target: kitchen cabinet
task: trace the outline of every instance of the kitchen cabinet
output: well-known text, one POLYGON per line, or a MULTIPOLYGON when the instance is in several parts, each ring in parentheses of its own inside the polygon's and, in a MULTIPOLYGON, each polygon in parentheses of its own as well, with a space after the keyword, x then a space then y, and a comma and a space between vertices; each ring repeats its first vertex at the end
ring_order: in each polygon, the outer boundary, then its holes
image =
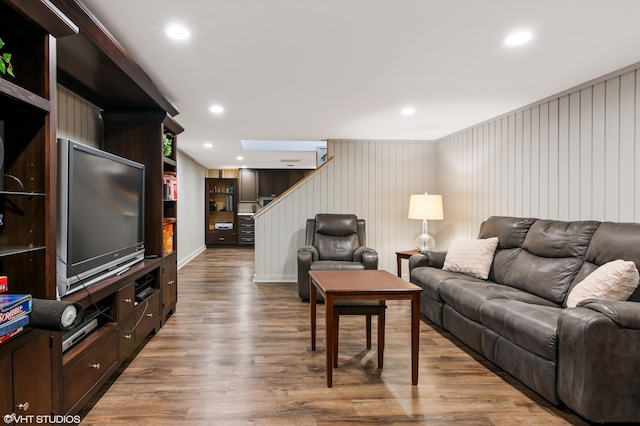
POLYGON ((250 203, 258 201, 258 175, 257 170, 253 169, 239 169, 239 202, 244 203, 250 203))

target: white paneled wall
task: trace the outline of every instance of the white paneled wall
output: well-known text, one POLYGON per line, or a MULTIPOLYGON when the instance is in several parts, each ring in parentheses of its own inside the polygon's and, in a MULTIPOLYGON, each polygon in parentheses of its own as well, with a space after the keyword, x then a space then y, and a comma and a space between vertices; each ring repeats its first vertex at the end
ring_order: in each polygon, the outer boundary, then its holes
POLYGON ((481 221, 492 215, 505 215, 581 221, 585 219, 640 222, 640 124, 640 80, 639 66, 629 68, 469 129, 439 140, 437 146, 439 190, 445 199, 445 220, 439 226, 440 246, 446 247, 453 238, 476 238, 481 221))
POLYGON ((396 251, 411 249, 416 236, 421 232, 421 221, 407 219, 410 194, 429 192, 436 193, 436 143, 424 141, 374 141, 330 140, 328 144, 328 154, 334 159, 309 176, 291 191, 272 203, 268 209, 256 216, 255 281, 297 281, 296 255, 298 248, 304 244, 305 221, 319 213, 353 213, 367 221, 367 245, 376 249, 379 254, 379 268, 396 273, 396 251))
POLYGON ((57 95, 58 103, 58 124, 57 131, 58 133, 57 138, 66 138, 92 146, 97 147, 101 146, 103 131, 99 108, 61 86, 58 86, 58 91, 57 95))

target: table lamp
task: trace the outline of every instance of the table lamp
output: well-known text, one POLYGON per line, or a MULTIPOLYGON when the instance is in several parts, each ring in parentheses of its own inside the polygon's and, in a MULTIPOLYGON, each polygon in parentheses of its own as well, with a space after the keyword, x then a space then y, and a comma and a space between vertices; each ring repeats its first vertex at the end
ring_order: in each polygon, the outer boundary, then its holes
POLYGON ((410 195, 410 200, 408 216, 409 219, 419 219, 423 220, 422 229, 422 233, 415 239, 417 248, 421 251, 430 250, 434 248, 435 242, 433 238, 427 232, 427 220, 443 220, 443 210, 442 195, 425 194, 410 195))

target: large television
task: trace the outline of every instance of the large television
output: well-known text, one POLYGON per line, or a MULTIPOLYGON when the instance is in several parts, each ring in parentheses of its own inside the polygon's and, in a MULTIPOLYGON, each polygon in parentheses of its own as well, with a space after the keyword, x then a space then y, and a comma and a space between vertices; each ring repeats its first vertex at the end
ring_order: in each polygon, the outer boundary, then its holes
POLYGON ((95 284, 104 279, 124 272, 134 264, 144 259, 144 165, 68 139, 58 139, 57 269, 57 281, 58 295, 63 296, 95 284))

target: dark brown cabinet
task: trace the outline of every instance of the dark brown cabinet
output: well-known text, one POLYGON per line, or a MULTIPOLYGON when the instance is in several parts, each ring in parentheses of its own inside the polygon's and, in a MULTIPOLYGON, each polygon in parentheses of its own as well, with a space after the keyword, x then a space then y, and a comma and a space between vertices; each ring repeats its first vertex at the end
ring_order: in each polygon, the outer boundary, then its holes
POLYGON ((254 221, 251 214, 239 214, 238 217, 239 228, 238 229, 239 234, 238 237, 238 245, 254 245, 255 243, 254 221))
POLYGON ((275 197, 280 195, 304 177, 311 170, 305 170, 297 169, 293 170, 283 169, 239 169, 240 191, 240 202, 256 202, 259 197, 275 197))
POLYGON ((236 245, 238 242, 238 228, 236 218, 238 200, 237 195, 238 180, 233 178, 205 178, 205 243, 207 246, 218 245, 236 245))
POLYGON ((253 169, 239 169, 239 202, 244 203, 258 202, 258 179, 257 170, 253 169))
POLYGON ((38 332, 32 332, 32 340, 0 356, 0 374, 2 374, 2 384, 0 384, 0 406, 3 410, 1 415, 12 414, 19 416, 52 414, 52 403, 51 392, 52 388, 51 339, 50 333, 38 332))
POLYGON ((170 313, 175 312, 178 294, 177 275, 177 256, 175 253, 163 259, 162 268, 161 284, 162 288, 162 319, 166 318, 170 313))
POLYGON ((275 197, 281 195, 289 186, 288 170, 266 169, 260 169, 258 172, 258 179, 259 197, 275 197))

